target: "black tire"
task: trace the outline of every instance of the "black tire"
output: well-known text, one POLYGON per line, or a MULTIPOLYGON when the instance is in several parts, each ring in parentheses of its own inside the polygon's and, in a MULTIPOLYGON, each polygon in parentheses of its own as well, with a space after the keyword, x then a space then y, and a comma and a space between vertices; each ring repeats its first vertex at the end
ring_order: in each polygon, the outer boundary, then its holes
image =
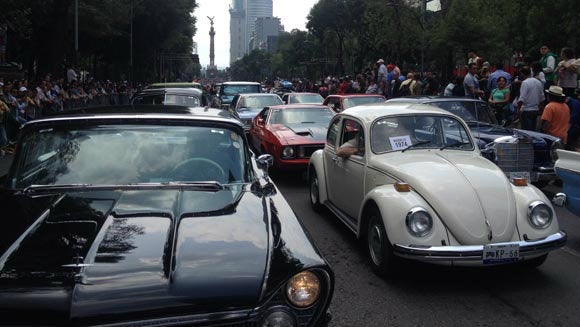
POLYGON ((309 178, 309 194, 310 202, 312 209, 316 212, 322 212, 323 210, 323 206, 320 202, 319 191, 319 185, 317 175, 315 169, 312 169, 309 178))
POLYGON ((536 268, 542 265, 546 260, 548 256, 548 254, 541 255, 543 256, 521 262, 520 265, 524 267, 525 268, 536 268))
POLYGON ((382 277, 394 277, 400 270, 400 261, 394 254, 384 226, 380 212, 377 208, 373 208, 366 212, 369 218, 364 237, 366 252, 371 266, 376 275, 382 277))

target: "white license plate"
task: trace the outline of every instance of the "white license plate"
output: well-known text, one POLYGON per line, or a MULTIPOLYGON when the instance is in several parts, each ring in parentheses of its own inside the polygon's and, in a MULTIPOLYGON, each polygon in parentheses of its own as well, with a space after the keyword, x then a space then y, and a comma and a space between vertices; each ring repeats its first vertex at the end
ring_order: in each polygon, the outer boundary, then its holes
POLYGON ((483 264, 493 264, 504 263, 515 262, 519 260, 519 244, 501 244, 499 245, 485 245, 483 251, 483 264))
POLYGON ((525 178, 527 182, 531 182, 530 176, 530 172, 510 172, 509 175, 509 179, 512 180, 515 178, 525 178))

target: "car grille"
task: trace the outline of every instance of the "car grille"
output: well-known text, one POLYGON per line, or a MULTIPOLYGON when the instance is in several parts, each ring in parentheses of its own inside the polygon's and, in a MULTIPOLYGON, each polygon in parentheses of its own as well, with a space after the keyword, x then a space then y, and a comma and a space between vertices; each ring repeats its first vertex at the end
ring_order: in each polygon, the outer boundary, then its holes
POLYGON ((298 151, 298 157, 301 158, 310 158, 313 153, 318 150, 324 148, 324 144, 318 144, 316 145, 307 145, 299 146, 298 151))
POLYGON ((505 173, 514 172, 530 172, 533 170, 534 160, 534 149, 530 139, 520 139, 514 143, 496 143, 496 163, 505 173))

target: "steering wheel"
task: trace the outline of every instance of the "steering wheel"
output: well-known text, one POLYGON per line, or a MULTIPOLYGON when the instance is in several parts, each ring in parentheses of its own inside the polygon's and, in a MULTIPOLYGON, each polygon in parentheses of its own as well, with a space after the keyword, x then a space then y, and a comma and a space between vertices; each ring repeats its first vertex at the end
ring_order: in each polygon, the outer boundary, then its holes
POLYGON ((214 161, 206 158, 194 157, 182 161, 173 168, 171 173, 177 181, 187 181, 191 180, 196 181, 225 181, 227 176, 222 167, 214 161))

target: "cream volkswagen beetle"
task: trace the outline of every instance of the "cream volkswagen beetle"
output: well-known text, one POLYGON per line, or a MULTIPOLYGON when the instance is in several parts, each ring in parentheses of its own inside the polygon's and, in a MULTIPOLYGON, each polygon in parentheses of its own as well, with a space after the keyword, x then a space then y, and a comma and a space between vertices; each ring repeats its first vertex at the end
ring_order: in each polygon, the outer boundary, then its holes
POLYGON ((384 275, 397 268, 399 258, 458 265, 492 265, 521 262, 531 266, 538 266, 544 262, 549 252, 563 246, 566 241, 566 232, 560 231, 556 216, 550 202, 543 193, 523 179, 508 180, 502 170, 481 155, 465 123, 458 117, 434 107, 416 104, 389 103, 350 108, 334 117, 329 127, 325 148, 314 153, 310 159, 308 171, 311 204, 316 211, 325 206, 365 242, 371 264, 377 273, 384 275))

